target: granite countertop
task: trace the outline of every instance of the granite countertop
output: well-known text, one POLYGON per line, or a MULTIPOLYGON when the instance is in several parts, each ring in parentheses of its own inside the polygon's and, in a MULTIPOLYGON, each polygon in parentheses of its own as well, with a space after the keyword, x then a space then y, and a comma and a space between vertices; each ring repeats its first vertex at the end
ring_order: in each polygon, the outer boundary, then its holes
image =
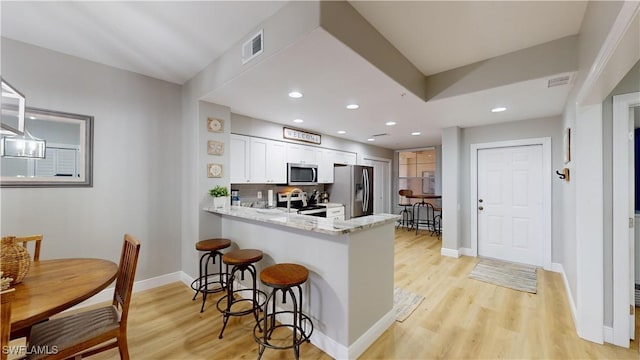
POLYGON ((287 227, 332 235, 340 235, 359 231, 365 229, 390 223, 394 223, 399 217, 399 215, 391 214, 378 214, 350 219, 351 220, 336 220, 292 213, 286 213, 279 209, 260 209, 247 207, 233 206, 226 208, 204 208, 203 210, 208 212, 268 223, 280 225, 287 227))

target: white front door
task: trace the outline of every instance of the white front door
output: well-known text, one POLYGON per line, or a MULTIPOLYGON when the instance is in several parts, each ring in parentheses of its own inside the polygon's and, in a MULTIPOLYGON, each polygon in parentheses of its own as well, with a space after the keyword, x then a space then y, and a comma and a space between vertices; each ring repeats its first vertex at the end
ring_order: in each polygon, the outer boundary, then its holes
POLYGON ((478 252, 480 256, 539 266, 543 265, 542 213, 543 209, 543 145, 528 145, 483 149, 479 149, 477 157, 477 180, 478 242, 478 252))

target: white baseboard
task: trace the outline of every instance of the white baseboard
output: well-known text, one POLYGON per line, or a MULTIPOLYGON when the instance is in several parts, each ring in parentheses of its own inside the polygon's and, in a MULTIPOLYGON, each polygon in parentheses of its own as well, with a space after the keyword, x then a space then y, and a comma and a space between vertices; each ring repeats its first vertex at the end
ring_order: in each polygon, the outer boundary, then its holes
MULTIPOLYGON (((185 272, 180 271, 163 275, 156 277, 135 282, 133 288, 133 293, 150 289, 168 284, 182 280, 181 279, 181 275, 185 272)), ((110 301, 113 299, 113 287, 110 287, 103 290, 97 294, 81 303, 78 304, 66 310, 67 311, 75 310, 100 303, 110 301)))
POLYGON ((564 282, 565 291, 569 304, 573 321, 576 328, 578 328, 577 319, 577 311, 576 304, 573 298, 567 277, 562 264, 558 263, 552 263, 551 270, 552 271, 562 274, 563 284, 564 282))
POLYGON ((463 256, 471 256, 475 257, 476 256, 471 248, 460 248, 459 250, 459 254, 463 256))
POLYGON ((460 254, 459 255, 459 250, 452 249, 448 249, 443 247, 442 249, 441 247, 441 255, 444 256, 456 258, 459 258, 460 254))
MULTIPOLYGON (((388 329, 395 321, 395 311, 393 308, 381 318, 361 336, 348 347, 348 359, 356 359, 388 329)), ((333 357, 341 359, 346 357, 333 357)), ((329 355, 334 356, 330 352, 329 355)))

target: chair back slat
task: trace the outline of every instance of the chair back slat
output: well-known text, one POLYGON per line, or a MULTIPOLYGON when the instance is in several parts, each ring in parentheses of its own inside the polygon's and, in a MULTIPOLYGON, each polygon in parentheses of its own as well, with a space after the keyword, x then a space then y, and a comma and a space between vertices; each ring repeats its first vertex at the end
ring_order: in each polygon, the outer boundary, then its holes
POLYGON ((117 307, 121 310, 121 322, 126 324, 126 319, 128 315, 128 309, 131 298, 140 247, 139 241, 129 234, 125 234, 124 238, 124 242, 122 250, 114 294, 113 305, 117 307))
POLYGON ((16 243, 22 243, 24 248, 32 254, 33 254, 33 261, 39 261, 40 256, 41 244, 43 237, 43 234, 33 235, 20 237, 16 237, 16 243), (35 244, 33 250, 30 250, 28 246, 32 241, 35 244))

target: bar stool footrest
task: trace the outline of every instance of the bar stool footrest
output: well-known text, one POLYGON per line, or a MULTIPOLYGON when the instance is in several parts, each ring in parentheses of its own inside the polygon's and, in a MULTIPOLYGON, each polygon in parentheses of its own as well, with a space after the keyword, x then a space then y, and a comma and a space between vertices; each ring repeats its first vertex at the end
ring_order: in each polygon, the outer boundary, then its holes
MULTIPOLYGON (((207 276, 203 276, 194 280, 191 284, 191 289, 199 293, 205 293, 210 294, 220 292, 226 290, 225 280, 219 277, 214 280, 209 278, 214 277, 221 275, 219 273, 214 273, 207 276), (212 285, 216 286, 213 288, 208 288, 212 285), (208 279, 208 283, 204 283, 206 279, 208 279)), ((224 272, 222 275, 225 275, 224 272)))
MULTIPOLYGON (((254 327, 254 339, 258 344, 267 348, 280 350, 291 349, 300 345, 305 342, 309 342, 314 329, 310 317, 303 313, 299 313, 300 323, 304 325, 306 329, 302 329, 301 325, 287 324, 279 324, 268 326, 268 331, 260 332, 259 324, 263 323, 266 319, 264 317, 260 318, 258 323, 254 327), (291 333, 293 333, 294 326, 296 329, 297 327, 298 337, 294 342, 288 339, 282 341, 287 341, 287 345, 277 345, 271 343, 271 334, 278 328, 291 328, 291 333)), ((274 313, 268 314, 268 317, 281 314, 288 314, 293 318, 293 311, 278 311, 274 313)))
MULTIPOLYGON (((231 316, 241 316, 253 313, 257 310, 263 312, 262 308, 266 301, 267 295, 263 290, 255 289, 256 294, 257 298, 255 304, 253 298, 245 298, 241 297, 240 299, 233 298, 231 305, 227 310, 227 299, 229 296, 229 294, 222 296, 218 301, 216 305, 217 309, 224 315, 231 316), (235 311, 230 308, 234 306, 233 305, 246 302, 253 303, 252 307, 248 309, 235 311), (224 305, 224 308, 220 307, 224 305)), ((248 292, 252 297, 254 289, 240 289, 232 291, 234 296, 237 293, 248 292)))

